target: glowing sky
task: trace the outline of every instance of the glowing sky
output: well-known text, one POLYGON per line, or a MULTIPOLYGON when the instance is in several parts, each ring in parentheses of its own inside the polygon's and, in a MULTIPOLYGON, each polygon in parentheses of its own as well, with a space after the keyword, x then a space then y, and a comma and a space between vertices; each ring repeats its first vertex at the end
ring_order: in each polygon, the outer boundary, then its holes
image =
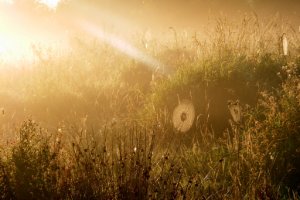
POLYGON ((12 62, 18 62, 23 59, 28 60, 33 60, 33 55, 30 47, 34 44, 38 44, 48 46, 54 44, 55 41, 58 42, 56 34, 58 34, 58 29, 60 29, 60 25, 56 26, 57 20, 53 18, 53 14, 56 7, 59 4, 60 0, 40 0, 39 3, 47 6, 49 9, 39 11, 33 6, 35 2, 34 0, 32 4, 27 4, 31 1, 5 0, 0 0, 0 60, 11 63, 12 62))
MULTIPOLYGON (((59 3, 61 1, 59 0, 38 0, 38 2, 39 2, 46 5, 47 6, 51 9, 55 9, 59 3)), ((13 3, 17 0, 0 0, 0 4, 2 1, 2 3, 13 4, 15 4, 13 3)))
MULTIPOLYGON (((280 11, 282 17, 289 18, 298 29, 300 22, 300 0, 195 0, 162 0, 158 1, 150 0, 99 0, 97 1, 91 0, 5 0, 0 0, 0 59, 5 58, 8 60, 13 60, 29 52, 32 44, 52 45, 54 43, 62 44, 66 39, 66 33, 72 33, 77 34, 81 31, 89 32, 76 24, 76 21, 84 20, 89 22, 93 26, 100 30, 105 30, 105 34, 112 35, 111 31, 118 32, 123 41, 117 44, 106 37, 101 38, 116 48, 127 47, 131 45, 129 41, 125 41, 128 34, 134 34, 140 31, 150 30, 151 33, 162 30, 170 34, 169 27, 173 27, 177 30, 191 29, 199 30, 209 23, 209 19, 216 16, 221 13, 236 20, 243 12, 255 12, 258 16, 271 15, 280 11)), ((138 55, 131 46, 129 52, 129 56, 138 55)), ((95 36, 99 37, 99 30, 97 35, 94 31, 91 36, 95 36)), ((148 59, 142 58, 147 62, 153 62, 148 59)))
POLYGON ((60 1, 61 0, 40 0, 40 2, 48 6, 49 8, 53 9, 57 8, 56 7, 60 1))

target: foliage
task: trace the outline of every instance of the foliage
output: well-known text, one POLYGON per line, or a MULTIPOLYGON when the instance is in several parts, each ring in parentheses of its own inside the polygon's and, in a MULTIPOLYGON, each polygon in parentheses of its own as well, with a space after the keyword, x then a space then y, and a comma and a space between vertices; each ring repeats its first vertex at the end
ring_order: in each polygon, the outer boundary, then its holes
MULTIPOLYGON (((6 69, 5 75, 0 74, 0 91, 1 101, 0 132, 2 136, 0 146, 0 199, 299 199, 300 173, 299 135, 300 119, 300 60, 296 53, 298 47, 299 35, 288 32, 288 37, 292 47, 288 56, 283 56, 278 49, 279 43, 276 39, 283 31, 274 20, 265 24, 254 17, 246 17, 236 27, 225 20, 218 20, 212 34, 206 39, 200 39, 195 36, 191 42, 176 32, 176 45, 170 40, 170 47, 147 44, 158 49, 152 50, 145 48, 148 54, 160 59, 174 73, 164 74, 138 61, 128 58, 109 46, 92 40, 74 38, 73 50, 70 55, 59 56, 53 52, 35 48, 39 61, 31 68, 11 70, 6 69), (185 134, 176 133, 172 126, 171 117, 173 110, 180 101, 186 99, 192 100, 197 115, 191 130, 185 134), (228 100, 238 100, 242 108, 242 118, 240 122, 232 121, 227 105, 228 100), (26 118, 33 118, 41 123, 36 123, 32 120, 22 121, 26 118)), ((291 30, 285 26, 284 31, 291 30)))

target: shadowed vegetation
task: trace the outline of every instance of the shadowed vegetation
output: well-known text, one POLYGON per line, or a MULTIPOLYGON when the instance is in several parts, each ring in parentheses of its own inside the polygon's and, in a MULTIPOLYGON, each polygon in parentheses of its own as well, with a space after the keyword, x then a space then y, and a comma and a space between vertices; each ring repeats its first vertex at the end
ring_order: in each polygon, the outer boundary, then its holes
POLYGON ((176 31, 161 43, 154 41, 134 40, 133 43, 148 54, 160 60, 169 73, 164 73, 141 62, 127 57, 110 46, 94 39, 80 38, 74 39, 72 51, 66 55, 60 55, 52 51, 34 47, 38 61, 27 68, 21 63, 18 69, 3 68, 0 77, 0 98, 1 102, 0 131, 1 136, 0 151, 0 198, 5 199, 299 199, 300 185, 300 59, 300 34, 291 27, 280 24, 279 19, 260 21, 254 16, 246 16, 239 22, 232 23, 224 19, 218 19, 214 28, 208 28, 207 37, 198 37, 198 33, 182 34, 176 31), (175 106, 186 100, 192 101, 196 115, 192 128, 185 133, 180 133, 173 127, 172 116, 175 106), (237 102, 241 110, 241 120, 231 116, 228 101, 237 102), (289 43, 289 55, 283 55, 281 36, 286 33, 289 43))

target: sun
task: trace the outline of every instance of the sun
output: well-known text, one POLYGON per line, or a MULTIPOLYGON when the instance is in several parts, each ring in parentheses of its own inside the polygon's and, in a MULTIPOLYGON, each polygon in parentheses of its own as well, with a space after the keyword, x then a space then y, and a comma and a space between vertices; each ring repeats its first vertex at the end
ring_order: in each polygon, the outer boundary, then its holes
POLYGON ((61 0, 40 0, 40 2, 48 6, 49 8, 54 9, 55 9, 60 1, 61 0))
MULTIPOLYGON (((39 44, 43 46, 50 46, 57 40, 55 39, 60 37, 52 32, 56 32, 56 25, 52 25, 52 23, 48 22, 50 18, 43 18, 43 20, 36 20, 34 15, 28 12, 26 12, 26 8, 18 7, 17 3, 16 5, 17 0, 0 0, 0 66, 3 60, 6 63, 16 63, 20 60, 25 60, 30 62, 35 60, 34 54, 32 51, 32 44, 39 44), (32 26, 32 29, 28 29, 27 26, 32 26)), ((55 10, 57 6, 62 0, 30 0, 46 6, 51 10, 55 10)), ((49 17, 53 16, 51 11, 49 17)))

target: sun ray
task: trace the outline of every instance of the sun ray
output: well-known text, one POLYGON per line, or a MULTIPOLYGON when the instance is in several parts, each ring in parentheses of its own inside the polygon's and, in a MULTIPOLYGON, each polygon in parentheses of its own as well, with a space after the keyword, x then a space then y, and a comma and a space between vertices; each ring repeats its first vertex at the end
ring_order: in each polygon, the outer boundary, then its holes
POLYGON ((169 72, 167 67, 163 64, 154 58, 146 54, 134 46, 123 39, 120 38, 116 36, 105 32, 101 29, 99 27, 87 22, 81 22, 81 27, 88 32, 102 41, 110 45, 116 49, 130 57, 139 61, 143 63, 154 70, 158 70, 161 73, 168 74, 169 72))

